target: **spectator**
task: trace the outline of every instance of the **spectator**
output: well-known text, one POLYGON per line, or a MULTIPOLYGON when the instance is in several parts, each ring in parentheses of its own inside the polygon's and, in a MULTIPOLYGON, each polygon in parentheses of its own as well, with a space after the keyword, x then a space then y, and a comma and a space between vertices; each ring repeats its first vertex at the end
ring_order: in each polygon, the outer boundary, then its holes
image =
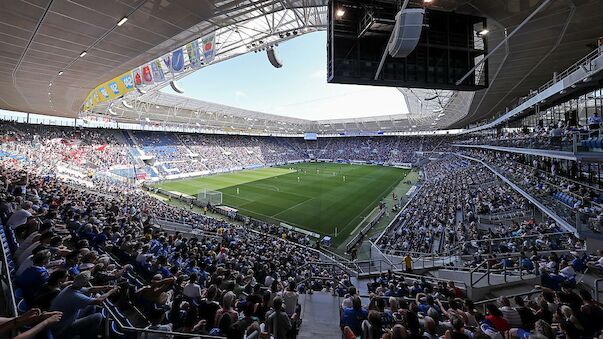
POLYGON ((119 287, 102 286, 86 288, 91 278, 90 272, 83 272, 76 276, 72 284, 64 288, 51 303, 50 309, 56 311, 60 311, 63 315, 60 321, 51 327, 54 337, 67 338, 78 336, 83 339, 88 338, 96 338, 102 319, 102 315, 95 310, 94 306, 99 305, 112 295, 119 291, 119 287), (104 294, 94 299, 86 294, 98 292, 98 291, 109 290, 104 294))

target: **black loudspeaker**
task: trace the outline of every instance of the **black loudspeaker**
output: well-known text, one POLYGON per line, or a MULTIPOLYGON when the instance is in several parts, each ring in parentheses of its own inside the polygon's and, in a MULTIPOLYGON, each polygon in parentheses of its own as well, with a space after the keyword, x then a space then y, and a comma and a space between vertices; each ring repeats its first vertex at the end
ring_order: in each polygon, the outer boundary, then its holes
POLYGON ((416 47, 420 39, 423 25, 425 10, 421 8, 414 8, 401 11, 396 15, 396 23, 388 44, 388 51, 391 56, 397 58, 403 58, 408 56, 416 47))
POLYGON ((271 64, 276 68, 281 68, 283 65, 281 61, 276 53, 276 51, 274 47, 269 47, 271 48, 267 48, 266 53, 267 51, 267 56, 271 64))

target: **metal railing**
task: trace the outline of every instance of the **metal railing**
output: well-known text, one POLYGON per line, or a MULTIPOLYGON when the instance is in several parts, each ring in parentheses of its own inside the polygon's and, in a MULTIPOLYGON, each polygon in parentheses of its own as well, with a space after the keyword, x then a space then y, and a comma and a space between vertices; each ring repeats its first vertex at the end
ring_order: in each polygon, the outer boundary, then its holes
POLYGON ((478 219, 481 223, 482 220, 487 221, 499 222, 512 220, 528 216, 533 215, 533 211, 522 209, 516 209, 516 210, 500 212, 499 213, 483 214, 478 215, 478 219))
MULTIPOLYGON (((144 339, 151 334, 183 338, 215 339, 223 339, 226 337, 219 336, 205 335, 179 332, 158 330, 147 328, 143 328, 126 325, 121 322, 120 317, 116 314, 114 309, 105 301, 103 305, 106 311, 105 334, 107 338, 110 337, 112 332, 118 332, 110 326, 114 322, 120 331, 135 334, 137 338, 144 339)), ((119 336, 125 333, 114 333, 119 336)))
POLYGON ((593 60, 603 53, 603 46, 600 46, 592 51, 582 58, 570 66, 560 73, 559 73, 552 79, 538 88, 538 90, 532 95, 528 97, 532 97, 542 92, 552 86, 559 81, 580 68, 581 66, 586 65, 590 66, 593 60))
MULTIPOLYGON (((504 278, 504 282, 507 283, 507 277, 509 268, 506 266, 500 269, 492 269, 489 264, 489 260, 485 260, 476 267, 470 270, 470 286, 473 288, 481 281, 485 278, 487 279, 487 285, 490 286, 491 284, 491 275, 498 273, 498 274, 502 273, 504 278), (478 280, 474 280, 474 274, 478 274, 480 273, 484 273, 476 279, 478 280), (484 263, 486 268, 483 270, 484 263)), ((515 273, 519 268, 519 274, 520 280, 523 280, 523 274, 524 270, 522 264, 517 268, 513 267, 512 269, 515 273)), ((446 269, 453 269, 452 267, 446 269)))
MULTIPOLYGON (((511 300, 516 297, 524 297, 526 296, 531 297, 537 294, 541 294, 543 290, 538 286, 536 286, 536 289, 528 292, 526 292, 505 296, 510 300, 511 300)), ((487 299, 475 302, 474 305, 477 309, 478 307, 482 307, 482 314, 486 314, 486 305, 492 303, 496 303, 498 302, 498 298, 494 298, 490 299, 487 299)))
MULTIPOLYGON (((2 285, 2 292, 9 295, 4 295, 4 299, 6 303, 6 308, 9 313, 4 315, 12 317, 18 316, 17 307, 15 300, 15 294, 11 278, 9 266, 7 256, 8 255, 7 250, 4 246, 4 244, 0 244, 0 249, 2 257, 2 267, 1 272, 0 281, 2 285)), ((7 236, 5 231, 2 229, 0 232, 3 232, 7 236)), ((0 228, 4 228, 2 224, 0 224, 0 228)), ((15 335, 14 331, 12 334, 15 335)))
POLYGON ((442 282, 447 283, 452 282, 456 285, 455 286, 467 291, 467 284, 463 281, 454 280, 450 279, 445 279, 441 278, 422 275, 404 272, 397 272, 393 274, 406 279, 421 280, 425 280, 429 282, 442 282))
MULTIPOLYGON (((335 288, 341 283, 337 278, 337 276, 333 274, 337 269, 341 270, 341 273, 350 273, 346 269, 342 268, 338 263, 314 262, 307 262, 296 269, 297 273, 301 271, 308 266, 310 269, 317 266, 328 267, 332 270, 329 272, 333 275, 328 277, 312 275, 306 277, 296 283, 297 285, 306 284, 307 282, 311 282, 315 280, 333 281, 335 288)), ((307 290, 312 290, 312 285, 307 286, 307 290)))
POLYGON ((385 259, 376 259, 372 260, 359 260, 355 261, 359 269, 359 273, 371 275, 372 274, 377 274, 382 273, 389 270, 394 271, 400 269, 395 266, 392 262, 385 259))
POLYGON ((599 286, 603 284, 603 278, 599 278, 601 279, 596 279, 594 283, 594 299, 601 304, 602 298, 600 298, 601 294, 603 294, 603 290, 599 286))
MULTIPOLYGON (((490 238, 468 241, 460 243, 455 249, 457 249, 459 253, 463 253, 461 249, 462 249, 463 245, 467 244, 474 248, 473 244, 477 244, 478 248, 481 248, 480 244, 485 243, 491 243, 489 246, 490 250, 483 254, 495 253, 499 252, 492 252, 491 248, 496 246, 496 244, 504 241, 516 239, 521 239, 522 242, 528 239, 544 237, 546 238, 560 236, 558 237, 572 235, 572 233, 567 231, 559 231, 561 232, 546 233, 530 235, 521 235, 521 237, 513 236, 508 237, 490 238)), ((520 253, 511 252, 509 253, 500 253, 507 255, 512 255, 516 256, 520 253)), ((468 254, 460 254, 463 256, 468 254)))
POLYGON ((390 261, 396 262, 395 258, 399 260, 403 268, 404 255, 410 254, 415 267, 420 268, 433 268, 448 265, 452 263, 458 259, 458 247, 454 247, 446 251, 437 253, 431 253, 410 251, 398 250, 388 250, 384 253, 391 257, 390 261))
POLYGON ((546 90, 555 84, 561 81, 569 75, 577 70, 584 65, 589 67, 592 65, 592 61, 598 57, 603 53, 603 46, 600 46, 566 69, 538 88, 525 96, 518 98, 516 102, 509 107, 504 111, 495 113, 490 121, 483 120, 479 123, 472 126, 465 133, 469 133, 474 132, 473 129, 478 130, 476 131, 492 128, 504 121, 512 117, 512 116, 507 117, 507 119, 501 119, 507 114, 530 99, 546 90))

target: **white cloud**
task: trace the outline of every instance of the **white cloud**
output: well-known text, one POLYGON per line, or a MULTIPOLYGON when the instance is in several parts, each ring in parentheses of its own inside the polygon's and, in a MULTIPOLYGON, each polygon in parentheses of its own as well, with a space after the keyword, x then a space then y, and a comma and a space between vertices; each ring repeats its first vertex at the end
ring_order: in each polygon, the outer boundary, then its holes
POLYGON ((327 73, 326 69, 322 68, 316 70, 311 73, 310 72, 310 77, 313 78, 326 79, 327 75, 327 73))
POLYGON ((285 102, 276 107, 273 105, 266 107, 258 108, 263 111, 276 114, 313 120, 335 119, 342 118, 354 118, 395 114, 405 114, 407 111, 403 96, 396 88, 386 87, 333 84, 325 84, 319 85, 322 96, 318 97, 311 97, 304 100, 299 100, 299 97, 295 97, 295 101, 285 102))

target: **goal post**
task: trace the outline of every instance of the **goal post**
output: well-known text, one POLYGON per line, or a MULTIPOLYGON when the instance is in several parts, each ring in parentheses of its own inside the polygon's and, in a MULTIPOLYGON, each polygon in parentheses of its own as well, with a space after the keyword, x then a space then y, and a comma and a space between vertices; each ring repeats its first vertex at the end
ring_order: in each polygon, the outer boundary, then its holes
POLYGON ((214 206, 221 205, 223 201, 222 198, 222 192, 217 191, 213 190, 203 189, 197 194, 197 200, 203 204, 207 204, 208 203, 214 206))

